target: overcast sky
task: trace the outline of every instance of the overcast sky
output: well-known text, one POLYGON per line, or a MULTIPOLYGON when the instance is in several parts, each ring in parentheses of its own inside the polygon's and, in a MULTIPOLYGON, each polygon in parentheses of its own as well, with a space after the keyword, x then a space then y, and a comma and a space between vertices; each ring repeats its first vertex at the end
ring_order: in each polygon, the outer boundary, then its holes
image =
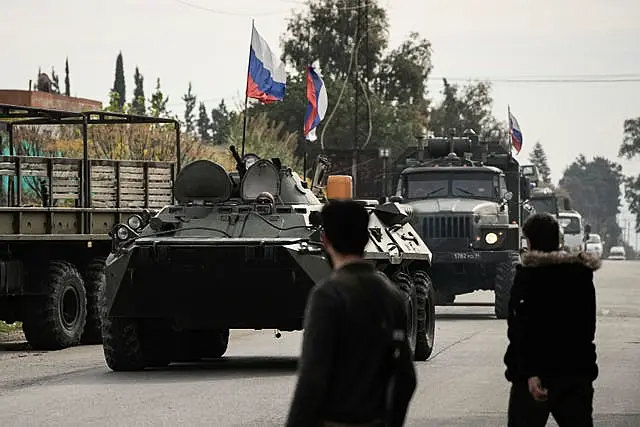
MULTIPOLYGON (((548 154, 554 181, 559 179, 564 168, 581 152, 590 157, 600 155, 620 161, 626 173, 640 173, 640 161, 631 162, 616 159, 625 119, 640 116, 640 0, 380 0, 388 10, 390 25, 390 47, 396 47, 410 30, 416 30, 433 44, 433 77, 445 76, 455 79, 483 78, 493 80, 494 112, 501 119, 506 120, 508 103, 523 131, 524 146, 519 158, 525 159, 534 143, 539 140, 548 154), (523 78, 603 77, 635 77, 636 82, 536 83, 507 82, 499 80, 523 78)), ((116 55, 122 49, 127 80, 127 99, 132 97, 134 68, 137 64, 145 78, 145 92, 149 97, 158 76, 169 99, 170 109, 182 113, 183 107, 180 98, 191 80, 196 95, 212 109, 222 97, 234 104, 240 99, 245 85, 251 18, 255 17, 257 29, 276 53, 280 55, 280 39, 292 10, 304 8, 302 0, 64 0, 2 0, 0 83, 3 88, 27 89, 29 79, 35 79, 39 66, 48 73, 53 65, 63 82, 65 56, 69 57, 72 95, 105 101, 113 82, 116 55)), ((429 82, 429 92, 438 98, 443 85, 438 77, 429 82)))

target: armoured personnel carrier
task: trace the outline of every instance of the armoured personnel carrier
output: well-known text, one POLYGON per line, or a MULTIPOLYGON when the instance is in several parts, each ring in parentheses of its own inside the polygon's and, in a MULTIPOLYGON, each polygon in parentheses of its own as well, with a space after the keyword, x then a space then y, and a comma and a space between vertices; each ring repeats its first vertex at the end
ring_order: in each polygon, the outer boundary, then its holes
MULTIPOLYGON (((227 350, 230 329, 274 329, 278 338, 280 331, 301 330, 308 294, 314 285, 330 274, 331 268, 320 240, 322 227, 319 218, 323 204, 296 173, 276 159, 267 160, 248 154, 242 158, 230 147, 237 162, 237 172, 227 172, 219 165, 207 160, 198 160, 187 165, 176 178, 174 193, 177 203, 165 207, 152 218, 140 218, 117 225, 113 230, 113 250, 106 262, 106 284, 103 296, 103 346, 107 365, 114 371, 140 370, 146 367, 165 366, 171 363, 221 357, 227 350)), ((370 213, 370 238, 364 254, 406 294, 410 341, 416 360, 426 360, 433 351, 435 314, 433 290, 429 274, 431 251, 410 224, 411 210, 398 204, 362 201, 370 213)), ((311 189, 321 187, 318 182, 329 181, 325 190, 328 198, 348 198, 350 189, 341 193, 331 186, 350 184, 349 177, 342 176, 326 177, 322 170, 327 164, 320 161, 311 189)))
POLYGON ((520 230, 522 202, 529 197, 528 181, 520 174, 519 163, 501 143, 480 141, 472 130, 467 130, 464 137, 456 137, 453 133, 447 137, 431 137, 408 149, 400 156, 396 167, 401 167, 395 196, 390 199, 412 207, 414 212, 412 223, 434 254, 432 272, 438 305, 453 305, 456 296, 480 290, 492 290, 495 294, 495 313, 498 318, 506 318, 508 311, 508 301, 516 265, 520 260, 521 235, 520 230))

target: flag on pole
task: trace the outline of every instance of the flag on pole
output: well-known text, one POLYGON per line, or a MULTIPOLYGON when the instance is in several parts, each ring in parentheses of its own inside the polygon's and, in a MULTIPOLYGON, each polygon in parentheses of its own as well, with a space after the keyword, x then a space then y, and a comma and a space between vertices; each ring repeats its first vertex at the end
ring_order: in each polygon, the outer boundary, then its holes
POLYGON ((284 64, 275 56, 264 39, 260 35, 252 23, 252 31, 249 60, 246 96, 250 98, 257 99, 263 103, 267 104, 283 100, 285 95, 286 83, 286 73, 284 64))
POLYGON ((512 146, 513 146, 518 154, 521 150, 523 141, 522 133, 517 120, 510 111, 510 106, 508 110, 509 122, 509 132, 512 146))
POLYGON ((306 92, 309 103, 306 110, 304 126, 304 134, 309 141, 315 141, 317 138, 315 130, 325 116, 328 105, 328 100, 326 88, 319 72, 315 68, 319 68, 316 62, 316 67, 312 66, 308 66, 306 75, 307 87, 306 92))

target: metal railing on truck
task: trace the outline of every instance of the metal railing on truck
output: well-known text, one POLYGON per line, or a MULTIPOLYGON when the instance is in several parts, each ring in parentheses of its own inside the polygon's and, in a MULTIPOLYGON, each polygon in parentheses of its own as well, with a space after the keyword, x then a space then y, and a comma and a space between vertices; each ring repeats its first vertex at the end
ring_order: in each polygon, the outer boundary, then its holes
POLYGON ((9 156, 0 156, 0 177, 8 176, 8 190, 6 196, 6 206, 0 207, 0 240, 29 240, 33 238, 48 240, 62 239, 95 240, 106 240, 113 226, 131 214, 139 212, 143 209, 158 209, 173 202, 173 182, 180 169, 180 126, 178 120, 133 115, 113 112, 91 111, 79 113, 10 105, 0 105, 0 131, 4 127, 9 137, 9 156), (102 124, 173 124, 176 132, 175 150, 176 162, 88 159, 88 125, 102 124), (44 157, 15 155, 13 135, 15 127, 24 125, 82 125, 83 158, 44 157), (21 206, 24 187, 22 180, 31 176, 40 186, 41 206, 21 206), (59 200, 73 201, 74 207, 56 207, 59 200))

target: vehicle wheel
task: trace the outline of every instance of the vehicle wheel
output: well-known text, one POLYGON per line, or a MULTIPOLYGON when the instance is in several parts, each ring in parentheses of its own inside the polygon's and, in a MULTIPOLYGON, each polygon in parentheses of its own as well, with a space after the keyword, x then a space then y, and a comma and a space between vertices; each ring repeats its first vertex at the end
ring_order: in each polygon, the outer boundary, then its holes
POLYGON ((103 350, 107 366, 114 371, 135 371, 144 369, 145 364, 142 346, 140 324, 136 321, 132 319, 105 317, 102 320, 103 350))
POLYGON ((101 312, 101 294, 105 286, 106 279, 105 272, 105 267, 106 257, 96 257, 87 267, 85 273, 85 285, 87 296, 87 319, 82 338, 82 343, 87 344, 102 344, 101 312))
POLYGON ((175 345, 176 353, 175 360, 182 362, 190 362, 205 359, 222 357, 227 350, 229 339, 229 329, 221 330, 196 330, 182 331, 176 334, 176 341, 175 345))
POLYGON ((43 286, 47 296, 35 298, 33 308, 23 321, 23 329, 26 339, 34 349, 49 350, 57 350, 77 345, 79 344, 86 321, 86 293, 82 277, 74 265, 68 262, 56 260, 49 263, 43 286))
POLYGON ((414 277, 415 286, 417 298, 417 335, 415 353, 415 360, 420 361, 426 361, 431 355, 434 349, 435 333, 435 312, 434 289, 430 278, 426 272, 422 271, 417 271, 414 277))
POLYGON ((496 272, 494 288, 495 298, 495 314, 498 319, 506 319, 508 316, 508 304, 515 274, 516 265, 521 261, 518 253, 515 252, 510 255, 510 259, 508 261, 501 263, 496 266, 496 272))
POLYGON ((399 272, 394 275, 393 281, 405 295, 405 301, 407 312, 407 330, 409 343, 412 354, 415 354, 416 348, 418 325, 418 304, 415 284, 412 279, 407 273, 399 272))

